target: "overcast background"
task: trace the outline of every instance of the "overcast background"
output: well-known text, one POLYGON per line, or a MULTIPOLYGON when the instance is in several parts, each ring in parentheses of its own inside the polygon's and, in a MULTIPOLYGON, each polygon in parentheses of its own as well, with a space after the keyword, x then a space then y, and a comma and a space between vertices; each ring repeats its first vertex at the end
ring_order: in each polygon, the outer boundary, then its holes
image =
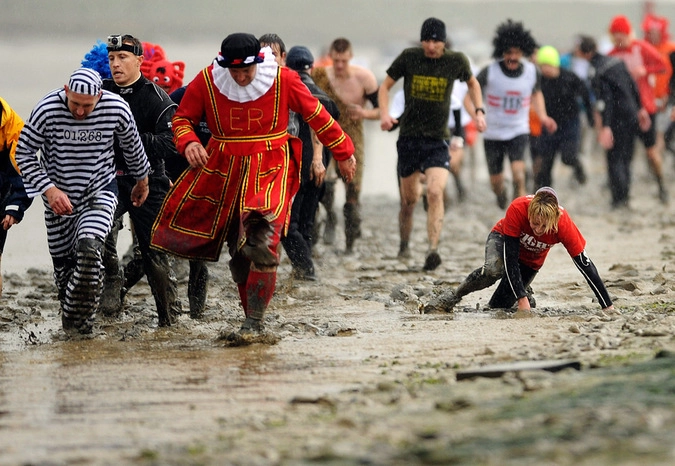
MULTIPOLYGON (((161 44, 170 59, 186 62, 186 80, 194 76, 217 52, 223 38, 231 32, 250 32, 256 35, 274 31, 284 39, 288 47, 298 44, 306 45, 318 56, 335 37, 345 36, 354 43, 355 61, 370 67, 381 81, 390 62, 403 48, 419 40, 420 23, 431 15, 446 21, 449 36, 455 48, 464 52, 477 64, 483 64, 491 54, 491 42, 496 26, 507 18, 522 21, 539 43, 553 45, 564 51, 570 49, 575 33, 588 33, 603 41, 610 19, 618 13, 627 15, 638 29, 641 21, 645 2, 616 0, 594 1, 539 1, 373 0, 261 0, 239 1, 215 0, 117 0, 111 1, 89 0, 0 0, 0 55, 3 65, 0 75, 0 93, 23 114, 49 89, 62 84, 71 70, 78 66, 83 56, 98 39, 104 39, 110 34, 130 33, 145 41, 161 44), (26 54, 30 57, 32 65, 25 68, 26 54), (27 92, 33 97, 24 103, 27 92)), ((658 14, 675 18, 675 0, 653 2, 658 14)))

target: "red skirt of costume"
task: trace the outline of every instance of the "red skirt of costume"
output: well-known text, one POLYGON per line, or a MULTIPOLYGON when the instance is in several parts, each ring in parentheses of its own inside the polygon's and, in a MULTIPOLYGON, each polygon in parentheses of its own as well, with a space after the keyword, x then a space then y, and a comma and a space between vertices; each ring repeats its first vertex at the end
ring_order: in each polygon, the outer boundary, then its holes
MULTIPOLYGON (((225 239, 232 238, 233 228, 237 229, 237 250, 246 240, 242 222, 255 211, 272 225, 273 235, 268 245, 275 252, 281 237, 286 232, 290 218, 291 203, 299 187, 300 163, 291 153, 300 154, 299 140, 293 138, 279 148, 248 156, 228 155, 214 147, 206 148, 211 157, 203 168, 187 170, 176 182, 168 194, 153 227, 152 247, 184 258, 218 261, 225 239), (291 152, 290 143, 294 146, 291 152)), ((217 141, 212 140, 209 145, 219 146, 217 141)))

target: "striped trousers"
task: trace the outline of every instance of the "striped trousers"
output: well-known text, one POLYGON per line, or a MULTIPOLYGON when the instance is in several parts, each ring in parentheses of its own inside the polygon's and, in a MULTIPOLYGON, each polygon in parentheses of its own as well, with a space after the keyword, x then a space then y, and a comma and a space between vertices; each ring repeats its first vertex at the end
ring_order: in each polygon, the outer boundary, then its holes
POLYGON ((61 305, 64 329, 73 328, 85 333, 91 326, 91 322, 98 307, 102 290, 102 279, 103 275, 102 254, 103 241, 111 229, 115 210, 117 205, 117 193, 109 190, 102 190, 84 203, 75 207, 73 214, 64 216, 55 215, 51 210, 45 210, 45 217, 49 248, 54 268, 54 277, 61 305))

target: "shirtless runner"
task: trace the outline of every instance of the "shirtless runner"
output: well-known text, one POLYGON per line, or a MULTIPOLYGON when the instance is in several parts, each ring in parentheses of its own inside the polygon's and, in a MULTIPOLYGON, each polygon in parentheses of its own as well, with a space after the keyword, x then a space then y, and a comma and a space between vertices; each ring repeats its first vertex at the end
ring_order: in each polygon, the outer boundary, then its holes
MULTIPOLYGON (((378 85, 375 75, 369 70, 361 66, 350 64, 353 54, 350 41, 345 38, 339 38, 334 40, 330 47, 329 55, 333 65, 322 67, 315 67, 312 72, 312 77, 317 85, 321 88, 337 103, 340 113, 338 122, 354 143, 357 163, 356 175, 352 181, 346 184, 346 202, 343 209, 345 224, 346 254, 352 253, 355 240, 361 236, 361 221, 359 200, 365 160, 363 119, 378 120, 380 116, 377 97, 378 85)), ((337 217, 333 210, 335 179, 326 179, 326 187, 322 202, 328 213, 324 235, 324 242, 331 244, 334 240, 337 217)))

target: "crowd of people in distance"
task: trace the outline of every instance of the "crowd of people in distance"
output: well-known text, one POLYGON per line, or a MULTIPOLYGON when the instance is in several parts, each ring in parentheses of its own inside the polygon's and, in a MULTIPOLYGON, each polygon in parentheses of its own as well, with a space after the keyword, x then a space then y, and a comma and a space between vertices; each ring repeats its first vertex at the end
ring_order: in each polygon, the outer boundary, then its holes
POLYGON ((427 250, 421 270, 431 274, 443 261, 439 252, 448 200, 447 185, 452 174, 460 203, 468 195, 461 174, 464 147, 482 141, 490 186, 498 207, 505 211, 487 236, 484 262, 455 289, 441 287, 421 312, 450 312, 464 296, 499 282, 488 307, 527 310, 534 306, 531 285, 552 246, 562 243, 604 310, 614 307, 598 271, 586 252, 586 241, 552 187, 557 154, 580 185, 590 180, 580 156, 583 132, 594 131, 605 156, 612 210, 629 208, 635 141, 641 140, 656 184, 656 202, 670 202, 663 166, 664 151, 675 152, 675 76, 675 44, 669 40, 668 20, 649 12, 642 23, 643 40, 625 15, 616 15, 607 26, 612 48, 601 51, 592 36, 579 35, 568 54, 538 42, 522 22, 506 19, 495 28, 491 61, 476 69, 466 54, 451 47, 445 22, 433 16, 422 22, 418 44, 403 49, 380 76, 353 62, 354 48, 345 36, 333 40, 324 59, 316 61, 306 43, 289 48, 277 34, 230 33, 222 40, 218 54, 189 83, 184 84, 185 62, 169 60, 163 48, 128 34, 108 36, 106 43, 98 40, 63 86, 42 97, 25 121, 0 97, 0 206, 4 211, 0 233, 0 260, 9 228, 20 222, 35 196, 42 199, 63 330, 72 336, 92 334, 98 314, 117 319, 124 308, 128 291, 145 276, 155 301, 158 327, 172 327, 184 311, 174 268, 178 260, 189 260, 188 296, 189 318, 203 319, 210 277, 207 263, 220 260, 224 245, 244 316, 240 329, 227 337, 237 343, 265 333, 265 314, 273 296, 283 247, 297 280, 320 280, 312 255, 317 241, 334 244, 339 217, 334 206, 336 183, 344 182, 344 254, 353 254, 362 235, 361 196, 366 159, 364 121, 375 120, 382 131, 397 131, 396 168, 399 190, 399 259, 410 260, 414 213, 421 198, 426 212, 427 250), (127 217, 135 239, 128 259, 121 259, 116 241, 127 217), (316 214, 323 209, 326 213, 321 232, 316 214))

